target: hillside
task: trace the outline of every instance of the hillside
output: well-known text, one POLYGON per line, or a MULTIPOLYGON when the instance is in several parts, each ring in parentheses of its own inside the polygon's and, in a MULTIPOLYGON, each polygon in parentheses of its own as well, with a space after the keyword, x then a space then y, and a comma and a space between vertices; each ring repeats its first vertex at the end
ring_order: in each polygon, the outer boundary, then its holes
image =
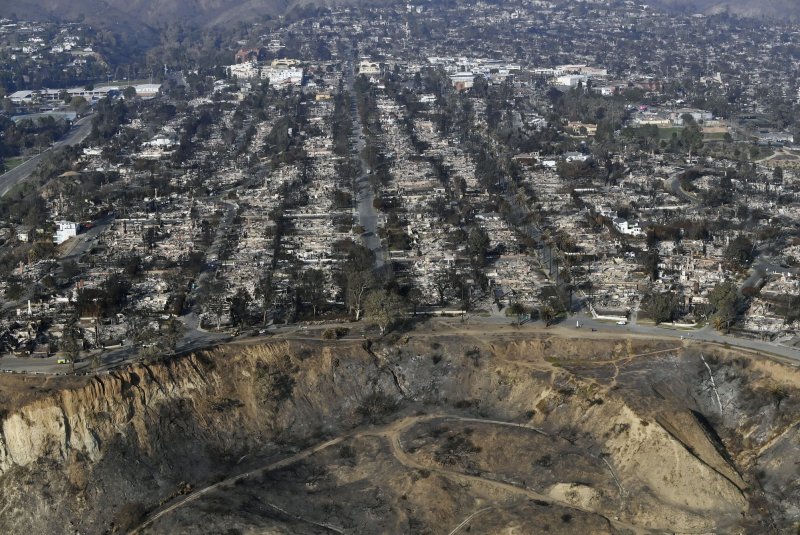
POLYGON ((246 15, 255 18, 264 15, 277 15, 285 12, 292 0, 71 0, 67 2, 63 0, 29 0, 15 5, 12 10, 20 18, 75 20, 81 19, 101 27, 134 28, 138 25, 158 27, 177 22, 198 26, 204 26, 220 18, 224 19, 235 13, 239 17, 246 15))
MULTIPOLYGON (((158 28, 173 23, 187 24, 198 27, 224 24, 241 21, 252 21, 266 15, 273 16, 284 14, 293 8, 313 6, 327 6, 346 3, 355 4, 385 4, 395 0, 68 0, 28 0, 11 4, 6 0, 0 0, 0 4, 7 3, 7 12, 23 18, 73 20, 82 19, 100 27, 108 27, 137 31, 143 27, 158 28)), ((800 16, 800 4, 792 0, 765 0, 761 2, 752 2, 748 0, 655 0, 651 4, 660 8, 687 13, 704 13, 709 14, 727 11, 734 14, 756 18, 772 18, 784 20, 797 20, 800 16)))
POLYGON ((494 534, 511 527, 523 533, 786 532, 800 520, 796 420, 800 374, 794 369, 711 348, 685 348, 674 341, 563 338, 555 333, 478 333, 447 326, 434 332, 415 332, 392 343, 364 346, 360 340, 333 342, 299 341, 237 346, 117 372, 11 403, 0 414, 0 530, 4 533, 123 532, 135 527, 139 533, 452 533, 494 534))
MULTIPOLYGON (((130 31, 141 30, 142 26, 158 28, 177 23, 198 27, 207 27, 242 21, 255 21, 264 16, 277 16, 285 14, 296 8, 321 7, 339 4, 365 4, 386 3, 394 0, 68 0, 27 0, 8 7, 6 11, 22 18, 60 20, 84 20, 99 27, 124 29, 130 31)), ((0 0, 1 6, 9 0, 0 0)))
POLYGON ((785 20, 800 20, 800 3, 793 0, 764 0, 756 3, 750 0, 657 0, 652 4, 666 9, 689 13, 696 13, 713 14, 727 12, 741 16, 759 19, 763 18, 785 20))

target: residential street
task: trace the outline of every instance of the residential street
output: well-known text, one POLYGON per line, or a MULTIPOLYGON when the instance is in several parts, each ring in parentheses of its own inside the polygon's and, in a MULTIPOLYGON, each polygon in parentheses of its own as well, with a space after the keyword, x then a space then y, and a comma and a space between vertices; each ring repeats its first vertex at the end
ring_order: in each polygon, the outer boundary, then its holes
POLYGON ((362 155, 362 151, 365 145, 363 129, 359 119, 353 90, 354 68, 350 63, 347 78, 348 86, 352 99, 351 110, 353 117, 353 124, 355 145, 354 149, 358 155, 363 173, 355 180, 354 189, 357 205, 358 224, 364 229, 362 237, 365 246, 375 254, 375 268, 379 270, 384 267, 384 253, 382 244, 377 232, 378 215, 373 203, 375 196, 369 181, 367 165, 362 155))

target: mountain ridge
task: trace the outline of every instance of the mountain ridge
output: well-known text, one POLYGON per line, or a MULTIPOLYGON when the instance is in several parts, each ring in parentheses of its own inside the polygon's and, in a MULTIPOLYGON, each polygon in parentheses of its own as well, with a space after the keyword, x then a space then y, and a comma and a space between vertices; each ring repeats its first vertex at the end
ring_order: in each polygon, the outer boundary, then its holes
MULTIPOLYGON (((68 0, 27 0, 23 3, 14 3, 10 0, 0 0, 0 11, 21 18, 59 20, 82 20, 104 28, 145 26, 149 28, 158 28, 171 23, 183 23, 197 27, 218 26, 264 16, 280 16, 297 7, 322 7, 340 4, 367 4, 384 3, 401 0, 68 0)), ((800 20, 800 4, 791 0, 765 0, 756 4, 746 0, 654 0, 652 6, 678 13, 693 13, 712 14, 727 13, 752 18, 766 18, 786 20, 800 20)))
POLYGON ((276 17, 287 14, 294 8, 317 7, 328 7, 340 4, 357 4, 361 5, 390 2, 399 0, 123 0, 27 0, 22 4, 12 4, 10 0, 0 0, 0 11, 21 19, 65 21, 83 21, 104 28, 145 26, 149 29, 157 29, 173 23, 179 23, 194 27, 211 27, 255 19, 266 16, 276 17))
POLYGON ((755 3, 749 0, 657 0, 652 4, 668 11, 687 13, 694 13, 710 15, 725 13, 753 19, 772 19, 796 21, 800 19, 800 4, 791 0, 765 0, 755 3))

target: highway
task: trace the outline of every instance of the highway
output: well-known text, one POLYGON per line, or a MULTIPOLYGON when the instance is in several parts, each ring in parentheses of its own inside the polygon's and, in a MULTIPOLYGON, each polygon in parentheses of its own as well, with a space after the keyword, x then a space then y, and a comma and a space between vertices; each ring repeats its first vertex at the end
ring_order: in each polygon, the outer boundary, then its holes
POLYGON ((38 165, 44 155, 53 150, 63 147, 75 145, 82 142, 91 132, 91 116, 87 115, 76 122, 71 130, 60 140, 56 142, 49 148, 38 155, 27 160, 23 163, 10 171, 0 176, 0 197, 4 196, 16 186, 28 178, 38 165))

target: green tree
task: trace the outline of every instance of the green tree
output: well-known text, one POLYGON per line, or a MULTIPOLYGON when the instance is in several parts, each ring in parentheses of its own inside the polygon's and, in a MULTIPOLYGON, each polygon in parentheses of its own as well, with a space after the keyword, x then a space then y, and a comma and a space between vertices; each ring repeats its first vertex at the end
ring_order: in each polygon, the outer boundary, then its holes
POLYGON ((169 352, 173 352, 177 347, 185 331, 185 327, 177 318, 171 318, 164 323, 160 325, 160 338, 162 346, 169 352))
POLYGON ((133 345, 138 348, 139 357, 147 359, 158 359, 173 354, 185 332, 185 327, 177 318, 172 318, 160 324, 146 317, 131 317, 128 331, 133 345))
POLYGON ((657 324, 672 320, 675 314, 678 303, 678 298, 674 292, 665 292, 663 293, 651 291, 642 296, 641 310, 657 324))
POLYGON ((230 318, 231 324, 235 327, 245 326, 245 325, 249 324, 249 319, 248 306, 251 300, 251 297, 245 288, 239 288, 232 298, 230 306, 230 318))
POLYGON ((426 297, 422 290, 416 286, 409 289, 407 296, 407 301, 411 304, 413 311, 413 315, 416 316, 417 314, 418 307, 426 303, 426 297))
POLYGON ((79 358, 83 343, 82 334, 77 315, 72 315, 67 321, 64 327, 61 340, 61 349, 71 365, 71 371, 74 372, 75 364, 79 358))
POLYGON ((652 246, 643 256, 643 260, 642 264, 651 281, 656 281, 659 277, 659 270, 658 266, 660 261, 658 246, 652 246))
POLYGON ((75 96, 70 99, 69 104, 70 108, 79 114, 83 114, 88 108, 88 102, 84 97, 80 96, 75 96))
POLYGON ((713 320, 714 327, 720 330, 729 330, 731 324, 735 321, 741 301, 735 285, 732 281, 726 281, 717 284, 709 293, 708 300, 714 311, 713 320))
POLYGON ((510 306, 508 312, 513 315, 517 316, 517 323, 521 325, 523 315, 527 312, 525 306, 521 303, 515 300, 510 306))
POLYGON ((792 297, 787 311, 786 318, 786 322, 790 324, 796 321, 800 321, 800 294, 792 297))
POLYGON ((467 240, 467 251, 471 260, 477 263, 477 265, 484 265, 486 260, 486 256, 488 252, 490 244, 490 239, 487 232, 481 226, 473 226, 470 230, 467 240))
POLYGON ((541 306, 539 314, 542 319, 545 323, 545 327, 549 327, 555 319, 555 311, 550 303, 545 303, 541 306))
POLYGON ((724 252, 724 256, 733 264, 740 268, 748 267, 754 260, 756 253, 755 245, 750 239, 743 235, 739 235, 729 243, 724 252))
POLYGON ((272 284, 272 276, 270 272, 266 272, 259 280, 255 289, 255 297, 260 299, 262 311, 262 324, 266 324, 267 316, 274 297, 274 292, 272 284))
POLYGON ((473 81, 473 85, 470 91, 470 95, 480 98, 486 98, 489 88, 487 79, 482 75, 475 75, 473 81))
POLYGON ((368 292, 375 284, 375 278, 371 271, 353 271, 347 275, 346 280, 345 302, 349 310, 354 316, 355 320, 359 321, 364 310, 365 302, 368 292))
POLYGON ((308 269, 303 272, 300 284, 300 291, 301 299, 312 307, 313 315, 316 316, 320 308, 325 305, 326 299, 326 293, 325 289, 326 281, 325 273, 321 270, 317 269, 308 269))
POLYGON ((437 295, 437 301, 439 306, 444 306, 447 301, 447 296, 448 292, 451 288, 453 277, 451 272, 447 270, 439 270, 433 275, 432 282, 437 295))
POLYGON ((131 285, 129 281, 119 274, 112 274, 100 285, 104 295, 104 300, 103 304, 105 313, 108 314, 117 312, 126 304, 131 285))
POLYGON ((367 318, 377 324, 383 336, 389 327, 402 316, 404 304, 400 296, 393 292, 389 292, 385 290, 376 290, 369 293, 365 301, 365 312, 367 318))
POLYGON ((225 303, 224 299, 225 295, 225 284, 222 280, 213 279, 202 289, 198 300, 205 311, 213 314, 217 320, 217 329, 220 328, 224 310, 225 303))
POLYGON ((152 250, 157 242, 158 240, 158 230, 154 227, 148 227, 144 232, 142 236, 143 242, 145 246, 148 250, 152 250))
POLYGON ((11 281, 6 288, 5 293, 5 298, 11 301, 16 301, 20 299, 24 293, 24 289, 22 285, 15 281, 11 281))
POLYGON ((690 155, 697 152, 703 143, 703 134, 701 128, 690 114, 684 114, 682 118, 684 122, 684 127, 681 132, 680 139, 683 145, 688 151, 690 155))

